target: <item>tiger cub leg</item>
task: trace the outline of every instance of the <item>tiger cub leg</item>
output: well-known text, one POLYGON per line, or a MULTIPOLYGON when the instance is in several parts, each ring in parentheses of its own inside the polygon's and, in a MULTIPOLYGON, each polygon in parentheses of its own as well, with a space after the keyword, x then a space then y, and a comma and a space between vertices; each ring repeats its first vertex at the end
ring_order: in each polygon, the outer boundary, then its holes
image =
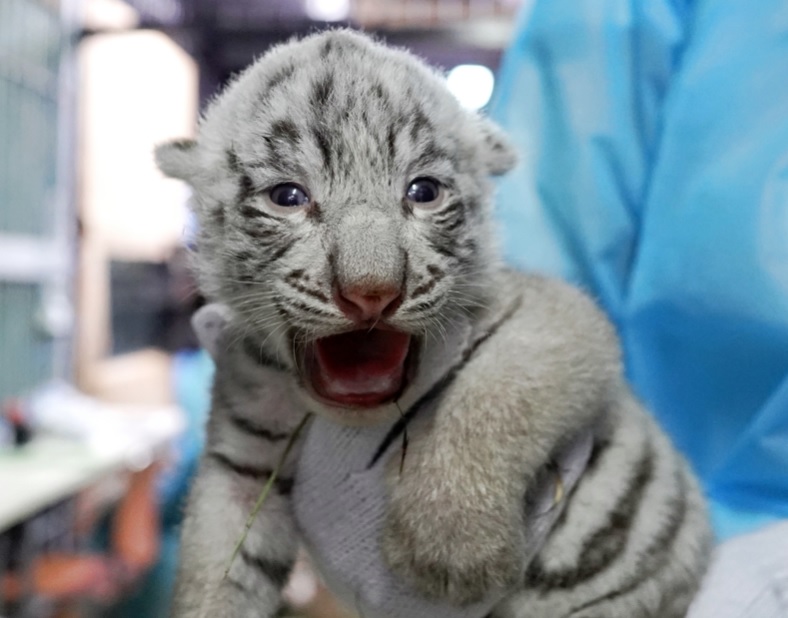
POLYGON ((598 442, 587 471, 570 498, 563 516, 537 558, 529 565, 521 591, 504 601, 491 616, 498 618, 678 618, 685 616, 710 559, 711 533, 701 492, 686 463, 648 414, 628 391, 624 391, 610 413, 608 435, 598 442))
POLYGON ((224 576, 239 538, 263 488, 280 461, 303 412, 292 403, 281 373, 257 354, 259 348, 225 331, 226 323, 221 315, 211 314, 210 306, 195 317, 195 326, 203 344, 217 361, 205 450, 190 494, 181 536, 181 553, 172 614, 175 618, 272 618, 281 608, 281 591, 291 572, 297 549, 297 537, 291 511, 291 493, 300 442, 295 443, 262 508, 255 518, 243 545, 224 576))

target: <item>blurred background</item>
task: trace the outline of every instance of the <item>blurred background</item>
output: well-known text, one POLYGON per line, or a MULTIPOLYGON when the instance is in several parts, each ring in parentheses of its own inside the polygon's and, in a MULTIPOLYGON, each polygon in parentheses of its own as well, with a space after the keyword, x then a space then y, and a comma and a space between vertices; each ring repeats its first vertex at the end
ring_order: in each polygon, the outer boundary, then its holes
MULTIPOLYGON (((185 184, 163 178, 153 164, 153 145, 170 138, 192 136, 200 110, 225 81, 275 43, 331 25, 343 25, 374 32, 394 45, 407 47, 449 72, 451 88, 466 106, 480 110, 489 101, 502 51, 510 39, 520 0, 0 0, 0 423, 0 616, 166 616, 172 581, 182 500, 200 448, 212 367, 198 348, 187 320, 201 302, 185 260, 192 232, 185 184)), ((294 608, 312 617, 346 615, 326 597, 306 567, 298 570, 289 594, 294 608)))

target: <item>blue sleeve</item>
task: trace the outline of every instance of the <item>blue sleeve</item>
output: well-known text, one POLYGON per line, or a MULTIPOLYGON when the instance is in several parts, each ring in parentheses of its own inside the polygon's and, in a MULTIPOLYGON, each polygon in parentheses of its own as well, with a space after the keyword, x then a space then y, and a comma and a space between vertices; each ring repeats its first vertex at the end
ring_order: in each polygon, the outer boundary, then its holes
POLYGON ((491 113, 513 138, 522 157, 518 168, 502 180, 499 187, 499 210, 507 260, 520 266, 558 275, 587 287, 618 322, 623 306, 638 239, 645 191, 657 144, 663 103, 685 38, 684 8, 662 0, 538 0, 526 4, 516 35, 502 65, 491 113))
POLYGON ((714 503, 718 531, 723 537, 771 518, 788 517, 788 145, 788 4, 781 0, 672 2, 668 0, 537 0, 526 5, 515 38, 504 60, 490 114, 508 130, 524 157, 520 166, 499 185, 499 213, 506 259, 517 265, 558 275, 584 286, 605 307, 620 330, 634 387, 692 461, 714 503))

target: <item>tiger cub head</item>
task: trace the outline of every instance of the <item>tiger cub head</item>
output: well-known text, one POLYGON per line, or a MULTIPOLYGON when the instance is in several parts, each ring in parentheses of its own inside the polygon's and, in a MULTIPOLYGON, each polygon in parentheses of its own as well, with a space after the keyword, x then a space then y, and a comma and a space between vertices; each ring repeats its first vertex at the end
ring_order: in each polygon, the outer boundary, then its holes
POLYGON ((206 297, 228 305, 247 338, 289 367, 313 405, 338 420, 369 424, 395 415, 391 403, 406 394, 430 348, 440 345, 449 331, 470 320, 491 298, 490 277, 496 258, 490 219, 492 187, 489 177, 507 172, 516 158, 499 130, 486 118, 463 109, 447 89, 444 78, 406 51, 389 48, 355 32, 335 29, 274 48, 237 77, 210 105, 200 124, 197 139, 170 142, 157 148, 157 164, 167 175, 189 182, 200 227, 196 257, 197 271, 206 297))

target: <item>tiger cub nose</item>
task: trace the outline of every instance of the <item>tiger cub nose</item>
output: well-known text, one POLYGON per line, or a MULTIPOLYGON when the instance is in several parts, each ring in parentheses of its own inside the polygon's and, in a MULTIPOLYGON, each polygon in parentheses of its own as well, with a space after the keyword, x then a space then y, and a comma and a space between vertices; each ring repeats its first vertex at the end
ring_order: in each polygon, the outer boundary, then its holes
POLYGON ((392 315, 402 302, 402 293, 399 287, 381 285, 383 286, 358 286, 338 287, 335 296, 335 301, 342 312, 350 319, 357 322, 365 322, 372 321, 392 315))

